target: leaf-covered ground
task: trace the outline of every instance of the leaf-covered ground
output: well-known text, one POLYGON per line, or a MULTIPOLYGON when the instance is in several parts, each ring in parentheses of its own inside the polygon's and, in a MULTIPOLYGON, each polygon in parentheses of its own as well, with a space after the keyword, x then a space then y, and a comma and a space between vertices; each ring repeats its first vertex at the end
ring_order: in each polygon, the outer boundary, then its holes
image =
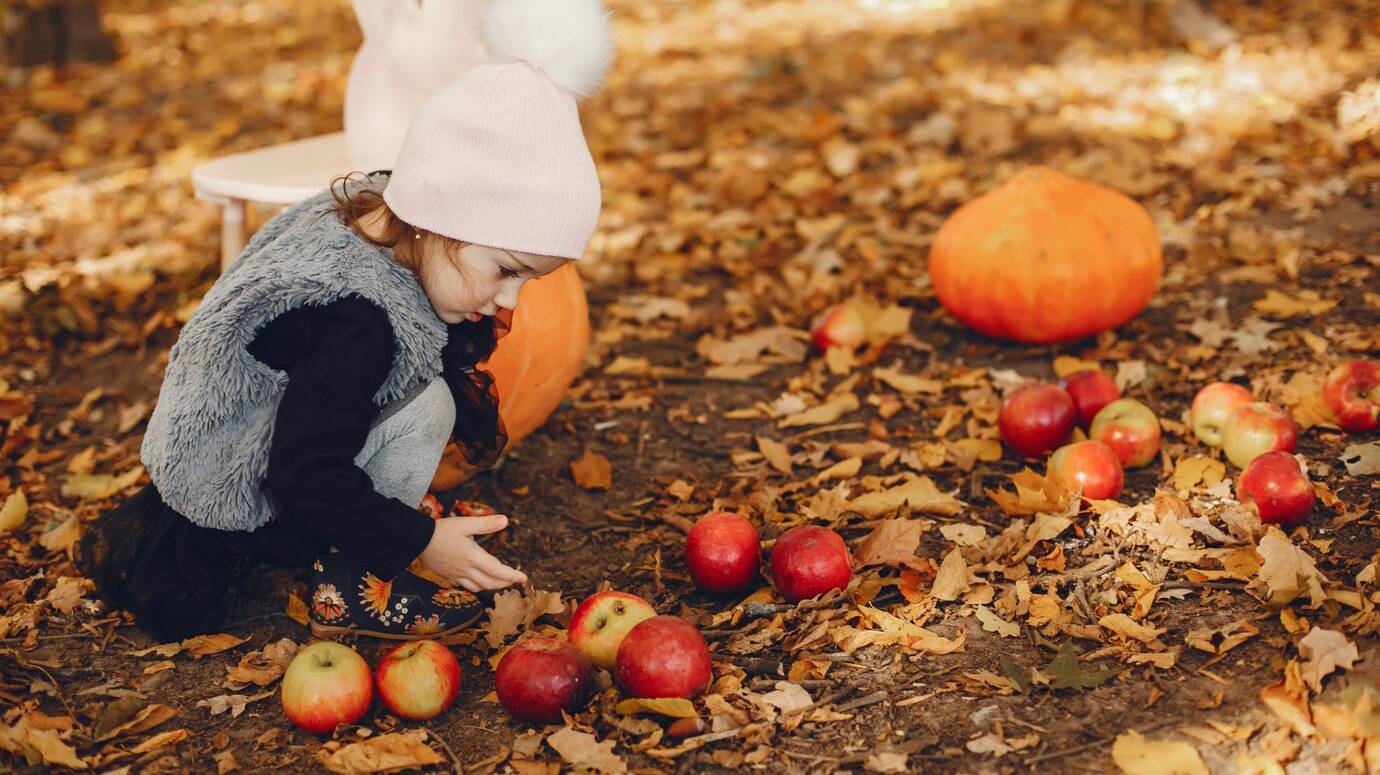
MULTIPOLYGON (((587 369, 552 420, 490 472, 441 494, 484 501, 515 518, 491 549, 527 570, 539 592, 509 594, 484 627, 454 640, 466 673, 460 702, 434 721, 403 724, 379 708, 329 741, 302 734, 284 719, 275 688, 285 662, 310 637, 300 622, 306 574, 247 568, 226 632, 180 644, 158 644, 97 603, 69 560, 82 525, 141 479, 137 448, 175 332, 216 277, 219 211, 192 198, 188 172, 206 158, 339 129, 345 78, 359 35, 345 0, 269 3, 107 1, 102 10, 123 55, 114 65, 5 71, 0 103, 0 524, 0 765, 20 771, 366 771, 383 765, 536 774, 574 765, 607 771, 1105 771, 1360 772, 1378 767, 1376 530, 1380 491, 1372 463, 1346 467, 1344 449, 1377 440, 1338 432, 1319 402, 1320 377, 1338 361, 1380 352, 1380 17, 1372 3, 931 0, 615 2, 618 63, 583 117, 605 188, 600 232, 582 264, 595 330, 587 369), (1037 162, 1125 191, 1151 211, 1166 249, 1163 285, 1147 311, 1117 331, 1056 348, 1002 344, 968 332, 941 309, 929 287, 925 255, 936 228, 956 206, 1037 162), (675 737, 664 714, 620 711, 612 688, 566 724, 533 730, 492 703, 492 660, 517 638, 558 631, 573 603, 608 584, 695 621, 709 637, 717 674, 689 737, 675 737), (1160 415, 1166 440, 1154 464, 1131 472, 1119 503, 1069 504, 995 441, 999 398, 1023 380, 1049 379, 1093 362, 1160 415), (696 594, 683 567, 684 529, 714 506, 747 513, 768 541, 795 523, 831 524, 852 544, 859 567, 848 593, 787 607, 764 581, 747 599, 715 600, 696 594), (1219 378, 1239 381, 1293 414, 1320 505, 1299 528, 1266 531, 1235 502, 1235 468, 1194 439, 1184 416, 1196 389, 1219 378), (852 298, 883 320, 876 342, 854 358, 809 354, 803 332, 821 309, 852 298)), ((385 647, 354 644, 372 663, 385 647)))

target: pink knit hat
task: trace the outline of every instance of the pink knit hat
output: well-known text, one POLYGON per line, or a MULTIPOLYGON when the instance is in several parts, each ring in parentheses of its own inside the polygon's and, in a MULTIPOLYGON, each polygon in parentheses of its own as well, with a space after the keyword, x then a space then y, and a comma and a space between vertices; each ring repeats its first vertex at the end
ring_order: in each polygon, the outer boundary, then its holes
POLYGON ((411 122, 383 198, 397 216, 414 226, 457 240, 504 249, 578 260, 593 234, 600 210, 600 182, 579 121, 577 100, 596 91, 609 66, 613 51, 607 13, 600 0, 492 0, 482 20, 482 33, 491 56, 490 63, 473 68, 421 106, 411 122))

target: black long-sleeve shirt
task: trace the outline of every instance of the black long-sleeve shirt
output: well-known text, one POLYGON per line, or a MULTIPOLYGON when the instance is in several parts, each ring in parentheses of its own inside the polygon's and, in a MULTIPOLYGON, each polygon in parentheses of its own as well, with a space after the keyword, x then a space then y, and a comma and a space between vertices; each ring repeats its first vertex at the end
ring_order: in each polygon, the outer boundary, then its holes
MULTIPOLYGON (((435 522, 416 507, 378 493, 367 473, 354 463, 380 410, 371 400, 391 370, 395 349, 390 322, 381 308, 359 296, 348 296, 325 305, 300 307, 287 311, 263 327, 247 349, 260 361, 288 374, 288 382, 277 413, 265 486, 279 506, 279 518, 254 531, 212 531, 228 546, 267 562, 298 567, 333 546, 382 579, 400 573, 429 544, 435 522)), ((443 376, 457 399, 456 441, 484 434, 487 411, 497 412, 496 402, 490 407, 463 369, 475 360, 474 346, 484 346, 470 323, 449 326, 450 337, 442 355, 443 376)), ((136 500, 138 509, 170 510, 152 484, 136 500)), ((178 515, 178 531, 207 531, 187 521, 178 515)))

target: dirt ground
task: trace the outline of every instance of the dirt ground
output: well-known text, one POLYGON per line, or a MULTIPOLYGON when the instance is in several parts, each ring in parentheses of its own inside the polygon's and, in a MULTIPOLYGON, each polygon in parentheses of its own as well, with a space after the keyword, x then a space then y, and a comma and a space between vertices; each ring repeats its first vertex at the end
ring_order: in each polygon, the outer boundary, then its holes
MULTIPOLYGON (((729 417, 791 393, 821 399, 842 382, 816 355, 760 358, 764 371, 743 381, 712 379, 704 342, 780 323, 802 331, 826 302, 860 295, 910 311, 909 332, 890 341, 876 362, 943 381, 980 368, 990 395, 1006 373, 1053 380, 1059 356, 1145 368, 1127 392, 1153 406, 1167 428, 1162 460, 1129 472, 1122 504, 1154 503, 1182 458, 1201 452, 1182 423, 1195 390, 1215 378, 1242 381, 1301 416, 1290 382, 1341 359, 1380 354, 1380 145, 1328 146, 1314 135, 1343 90, 1380 74, 1375 44, 1380 28, 1363 6, 1341 3, 1206 4, 1248 41, 1238 59, 1177 35, 1148 3, 1038 4, 1033 17, 988 3, 956 23, 830 27, 829 4, 718 3, 618 5, 629 54, 585 119, 606 183, 605 219, 586 278, 594 337, 585 370, 552 418, 490 470, 438 496, 482 501, 511 516, 513 526, 486 546, 546 589, 575 602, 605 585, 635 593, 707 630, 717 671, 764 695, 806 661, 816 670, 789 678, 826 712, 772 723, 738 705, 759 729, 686 749, 611 710, 612 691, 575 719, 577 728, 612 741, 632 772, 774 771, 1112 772, 1112 741, 1127 730, 1191 743, 1212 772, 1350 772, 1365 740, 1303 731, 1261 700, 1262 690, 1285 680, 1298 648, 1299 618, 1347 632, 1361 654, 1355 670, 1331 678, 1313 702, 1339 703, 1347 690, 1380 682, 1374 604, 1267 607, 1238 576, 1193 579, 1187 572, 1220 566, 1173 564, 1157 547, 1118 542, 1091 509, 1023 561, 1066 608, 1065 629, 1022 621, 1016 638, 985 629, 972 604, 943 603, 919 623, 964 647, 946 655, 894 645, 843 650, 826 637, 796 651, 795 640, 867 602, 896 611, 901 567, 872 567, 864 575, 880 585, 828 607, 717 621, 738 603, 697 594, 684 567, 682 525, 713 508, 742 509, 771 540, 838 482, 812 481, 852 444, 876 440, 906 450, 928 443, 961 392, 907 399, 885 419, 871 402, 832 425, 781 430, 778 416, 729 417), (1059 164, 1132 191, 1165 224, 1165 279, 1148 309, 1115 332, 1054 347, 1000 343, 967 330, 944 311, 928 286, 923 258, 935 225, 962 199, 1027 163, 1059 164), (1160 156, 1183 148, 1149 131, 1079 127, 1094 112, 1067 114, 999 92, 1023 73, 1034 81, 1079 53, 1121 50, 1135 66, 1160 58, 1228 72, 1282 40, 1298 43, 1305 64, 1341 76, 1318 95, 1279 90, 1299 111, 1216 123, 1178 115, 1178 140, 1198 134, 1223 143, 1198 169, 1160 156), (1158 646, 1094 636, 1115 565, 1081 576, 1105 556, 1159 570, 1160 595, 1147 622, 1166 633, 1158 646), (868 149, 862 171, 803 195, 787 194, 792 159, 837 133, 868 149), (1116 673, 1088 689, 1019 688, 1012 669, 1045 670, 1065 643, 1085 658, 1081 669, 1116 673), (898 168, 954 157, 958 191, 925 180, 869 195, 898 168), (1259 632, 1219 656, 1189 645, 1186 634, 1243 622, 1259 632), (915 151, 915 124, 953 111, 961 128, 930 157, 915 151), (569 465, 588 450, 606 457, 614 474, 607 490, 578 487, 569 465), (759 435, 791 444, 798 471, 781 476, 761 459, 759 435), (879 239, 812 238, 833 213, 879 239), (682 313, 637 319, 647 296, 686 302, 682 313), (797 279, 834 251, 845 265, 803 289, 797 279), (965 69, 990 87, 915 86, 965 69), (1309 311, 1262 312, 1269 292, 1281 291, 1309 311), (713 29, 734 8, 758 38, 713 29), (748 171, 755 131, 772 163, 748 171), (607 372, 618 356, 648 361, 632 373, 607 372), (1131 656, 1175 653, 1166 668, 1131 656)), ((323 740, 293 728, 273 692, 232 717, 197 704, 216 696, 274 688, 224 689, 226 671, 250 651, 311 637, 287 612, 292 597, 307 598, 306 572, 254 568, 240 581, 226 633, 247 640, 233 650, 198 658, 130 655, 157 644, 110 612, 82 605, 0 638, 0 698, 78 720, 79 752, 138 772, 316 772, 323 740), (141 752, 132 738, 95 744, 86 732, 128 689, 177 711, 168 725, 188 734, 141 752)), ((132 301, 82 290, 80 281, 40 287, 7 335, 4 378, 33 401, 28 426, 43 430, 31 447, 6 447, 8 474, 35 505, 27 528, 7 536, 0 580, 44 579, 1 598, 11 610, 43 600, 52 580, 75 572, 39 539, 70 514, 89 521, 105 505, 62 494, 72 457, 94 445, 112 473, 137 454, 143 424, 124 429, 119 407, 154 403, 179 311, 214 281, 215 211, 190 202, 184 179, 164 169, 146 184, 190 213, 179 229, 151 208, 116 218, 120 245, 171 235, 193 258, 191 272, 162 273, 132 301), (79 411, 94 388, 105 411, 79 411)), ((335 128, 345 46, 325 33, 350 29, 348 3, 326 3, 215 22, 203 34, 236 39, 277 22, 280 46, 310 64, 278 75, 289 85, 297 119, 270 111, 240 116, 237 135, 196 113, 182 129, 215 154, 335 128)), ((491 652, 481 640, 453 645, 465 669, 458 703, 432 722, 401 723, 376 705, 341 741, 422 727, 447 761, 424 772, 558 772, 562 759, 492 701, 491 652)), ((1346 587, 1380 552, 1380 482, 1349 475, 1338 459, 1355 438, 1319 424, 1299 434, 1314 480, 1330 493, 1292 540, 1309 547, 1326 578, 1346 587)), ((1008 455, 961 466, 951 456, 922 472, 966 504, 960 514, 901 514, 931 521, 914 553, 922 593, 952 546, 937 527, 970 523, 998 535, 1014 519, 990 496, 1027 464, 1008 455)), ((9 235, 0 282, 47 261, 69 273, 80 252, 47 223, 42 241, 9 235)), ((45 169, 102 179, 119 171, 46 148, 10 179, 11 213, 45 169)), ((114 3, 129 41, 145 14, 189 37, 195 20, 172 18, 159 4, 114 3)), ((1132 72, 1125 83, 1083 87, 1068 105, 1109 105, 1141 85, 1132 72)), ((5 128, 27 109, 68 137, 76 124, 24 103, 22 83, 9 86, 5 128)), ((878 524, 843 511, 831 520, 855 549, 878 524)), ((0 749, 0 761, 18 773, 53 770, 0 749)), ((869 456, 850 482, 897 473, 869 456)), ((977 410, 949 438, 992 432, 977 410)), ((133 146, 127 168, 177 151, 133 146)), ((861 396, 889 396, 863 363, 861 396)), ((366 639, 352 643, 372 665, 388 645, 366 639)), ((141 110, 113 100, 92 107, 110 117, 141 110)), ((998 599, 1014 586, 991 573, 998 599)))

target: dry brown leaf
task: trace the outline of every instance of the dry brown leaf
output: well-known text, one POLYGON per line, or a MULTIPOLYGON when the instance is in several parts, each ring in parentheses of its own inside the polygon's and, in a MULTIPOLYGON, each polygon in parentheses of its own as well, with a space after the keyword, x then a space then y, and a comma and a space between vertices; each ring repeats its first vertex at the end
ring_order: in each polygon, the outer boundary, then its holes
POLYGON ((281 677, 298 650, 298 645, 290 639, 284 638, 266 645, 262 650, 251 652, 243 656, 239 664, 232 668, 228 668, 227 681, 243 685, 252 684, 265 687, 281 677))
POLYGON ((801 361, 808 352, 809 333, 780 326, 761 329, 737 336, 725 341, 706 335, 697 342, 696 349, 701 356, 718 365, 731 365, 755 362, 762 358, 769 351, 783 361, 801 361))
POLYGON ((897 565, 914 559, 922 535, 930 523, 920 520, 888 519, 877 525, 860 544, 856 551, 857 562, 861 566, 877 564, 897 565))
POLYGON ((1256 547, 1257 552, 1263 561, 1257 573, 1254 585, 1260 588, 1269 603, 1275 606, 1283 606, 1306 593, 1311 601, 1310 608, 1316 608, 1327 598, 1322 586, 1326 579, 1317 568, 1311 557, 1293 543, 1278 527, 1271 525, 1256 547))
POLYGON ((197 636, 188 639, 181 642, 182 648, 194 657, 200 657, 225 651, 247 642, 248 638, 241 638, 231 635, 222 633, 197 636))
POLYGON ((1116 737, 1111 753, 1113 761, 1124 775, 1210 775, 1209 771, 1195 748, 1186 743, 1178 741, 1153 741, 1143 737, 1137 730, 1127 730, 1116 737))
POLYGON ((143 708, 131 719, 107 731, 95 740, 99 742, 126 734, 135 735, 144 732, 165 722, 176 715, 176 710, 170 707, 155 703, 143 708))
POLYGON ((1021 633, 1019 624, 1007 621, 985 606, 976 606, 975 615, 986 631, 996 633, 1003 637, 1017 637, 1021 633))
POLYGON ((690 718, 698 716, 693 704, 689 699, 677 698, 630 698, 620 701, 615 707, 615 711, 620 714, 631 715, 640 712, 649 712, 675 718, 690 718))
POLYGON ((772 467, 783 474, 791 474, 792 466, 790 452, 786 445, 764 436, 758 434, 755 439, 759 449, 763 456, 772 467))
POLYGON ((1306 660, 1300 664, 1300 675, 1317 692, 1322 691, 1322 679, 1340 667, 1345 670, 1351 670, 1355 661, 1360 658, 1357 648, 1341 632, 1318 627, 1314 627, 1298 644, 1299 655, 1306 660))
POLYGON ((0 534, 13 530, 23 523, 28 513, 29 506, 24 490, 17 490, 7 496, 3 504, 0 508, 0 534))
POLYGON ((73 748, 62 741, 55 730, 35 728, 31 723, 28 715, 21 715, 11 726, 0 726, 0 748, 20 756, 33 759, 44 764, 69 767, 73 769, 84 770, 88 768, 87 763, 78 756, 73 748))
POLYGON ((1005 490, 987 490, 986 492, 1005 513, 1012 516, 1024 516, 1043 512, 1050 513, 1058 513, 1066 510, 1071 499, 1070 494, 1054 480, 1041 475, 1027 467, 1010 478, 1016 489, 1015 494, 1005 490))
POLYGON ((309 613, 305 602, 300 596, 295 593, 289 593, 285 611, 288 616, 299 624, 305 626, 309 625, 309 613))
POLYGON ((625 760, 613 753, 615 742, 611 740, 601 742, 593 735, 566 727, 547 737, 546 741, 568 764, 614 775, 621 775, 627 772, 627 765, 625 760))
POLYGON ((858 397, 850 392, 834 397, 823 403, 782 419, 778 424, 778 428, 785 428, 812 425, 825 425, 836 421, 847 414, 857 410, 861 405, 858 397))
POLYGON ((867 517, 875 517, 894 512, 906 504, 914 511, 950 516, 960 513, 965 505, 951 495, 940 492, 934 483, 927 477, 918 477, 886 490, 865 494, 850 502, 849 508, 867 517))
MULTIPOLYGON (((1380 474, 1380 442, 1373 442, 1365 444, 1353 444, 1346 447, 1340 458, 1351 476, 1368 476, 1380 474)), ((0 518, 1 523, 4 518, 0 518)))
POLYGON ((123 474, 116 476, 101 474, 74 475, 69 477, 63 487, 63 495, 70 497, 76 497, 86 500, 103 500, 113 497, 135 484, 144 473, 143 465, 137 465, 123 474))
POLYGON ((324 746, 316 751, 316 757, 322 766, 331 771, 343 775, 364 775, 443 764, 446 760, 424 742, 428 733, 421 728, 404 732, 384 734, 346 745, 333 751, 324 746))
POLYGON ((941 601, 953 601, 968 591, 971 585, 968 568, 959 548, 955 547, 948 552, 940 566, 931 591, 932 596, 941 601))
POLYGON ((897 368, 887 368, 879 367, 873 370, 873 377, 900 393, 909 395, 922 393, 933 395, 938 395, 942 393, 945 385, 941 381, 903 373, 897 368))
POLYGON ((241 694, 220 695, 198 701, 195 706, 207 708, 212 716, 218 715, 229 710, 232 718, 236 718, 244 711, 247 704, 272 696, 276 690, 270 690, 259 694, 246 696, 241 694))
POLYGON ((130 752, 141 754, 175 745, 188 738, 190 734, 187 729, 177 729, 160 733, 143 741, 134 747, 130 752))
POLYGON ((83 600, 88 592, 94 590, 94 583, 85 578, 64 576, 58 578, 54 588, 47 593, 43 600, 55 609, 63 613, 70 613, 83 600))
POLYGON ((39 538, 39 544, 45 549, 52 552, 65 552, 80 538, 82 530, 79 517, 73 514, 56 527, 42 534, 39 538))
POLYGON ((1296 297, 1285 294, 1275 289, 1268 289, 1265 296, 1252 304, 1255 311, 1277 318, 1285 318, 1302 315, 1313 316, 1324 314, 1337 306, 1338 301, 1330 299, 1322 299, 1316 291, 1304 290, 1296 297))
POLYGON ((1226 473, 1225 465, 1220 461, 1201 456, 1190 456, 1182 458, 1177 462, 1172 478, 1172 483, 1177 490, 1184 491, 1191 491, 1200 484, 1204 487, 1211 487, 1223 481, 1226 473))
POLYGON ((1154 628, 1139 624, 1123 613, 1106 614, 1098 620, 1099 626, 1113 633, 1147 643, 1151 642, 1166 632, 1166 628, 1154 628))
POLYGON ((229 749, 217 752, 210 754, 217 765, 217 775, 225 775, 240 769, 240 766, 234 757, 233 750, 229 749))
POLYGON ((610 462, 602 455, 590 449, 586 449, 582 456, 571 463, 571 473, 577 485, 584 489, 610 489, 612 482, 612 470, 610 462))

